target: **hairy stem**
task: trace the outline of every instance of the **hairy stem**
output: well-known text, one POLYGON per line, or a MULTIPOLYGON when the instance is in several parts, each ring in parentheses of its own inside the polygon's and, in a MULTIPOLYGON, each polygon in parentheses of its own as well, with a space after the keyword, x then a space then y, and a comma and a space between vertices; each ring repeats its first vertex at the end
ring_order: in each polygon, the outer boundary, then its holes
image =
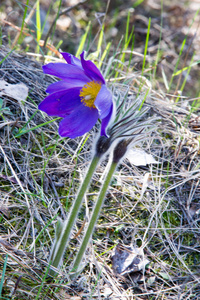
MULTIPOLYGON (((82 202, 83 197, 85 193, 90 182, 92 176, 100 159, 100 157, 96 155, 93 158, 88 170, 85 178, 79 191, 68 218, 63 224, 62 232, 60 233, 60 237, 56 238, 56 242, 53 249, 50 257, 51 265, 55 267, 56 268, 58 268, 63 256, 72 228, 74 224, 82 202)), ((52 270, 51 271, 51 273, 55 273, 52 270)))
POLYGON ((112 177, 117 165, 117 163, 113 162, 112 163, 109 170, 102 187, 97 201, 93 211, 92 216, 89 223, 87 230, 85 234, 79 250, 76 257, 73 267, 73 271, 78 271, 80 263, 84 254, 89 241, 91 236, 93 232, 94 227, 97 221, 103 202, 104 199, 112 177))

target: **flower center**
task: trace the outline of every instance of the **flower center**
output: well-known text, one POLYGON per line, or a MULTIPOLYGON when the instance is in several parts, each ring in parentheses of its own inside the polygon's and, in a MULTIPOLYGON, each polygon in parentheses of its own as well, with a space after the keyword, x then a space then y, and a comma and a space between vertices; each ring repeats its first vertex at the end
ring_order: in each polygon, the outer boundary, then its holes
POLYGON ((84 85, 80 92, 80 93, 81 102, 86 106, 92 108, 96 108, 94 104, 94 103, 99 92, 101 88, 101 83, 96 81, 91 81, 84 85))

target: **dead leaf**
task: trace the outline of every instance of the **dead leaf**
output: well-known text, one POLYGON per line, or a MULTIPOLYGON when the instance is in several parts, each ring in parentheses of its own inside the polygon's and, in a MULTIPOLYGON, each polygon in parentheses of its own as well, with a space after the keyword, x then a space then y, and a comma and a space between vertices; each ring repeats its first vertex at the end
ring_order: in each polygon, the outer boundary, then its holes
POLYGON ((112 265, 113 269, 116 273, 120 275, 124 275, 128 274, 132 272, 136 272, 144 269, 145 267, 149 262, 149 260, 144 257, 144 253, 142 248, 136 248, 132 246, 123 246, 122 244, 118 244, 115 248, 114 250, 114 254, 112 257, 112 265))
POLYGON ((151 164, 158 163, 151 154, 146 153, 144 150, 140 149, 130 149, 127 154, 126 157, 130 162, 132 164, 136 166, 146 166, 147 164, 151 164))
POLYGON ((10 84, 3 80, 0 80, 0 96, 4 95, 19 101, 25 101, 28 95, 28 87, 23 83, 14 84, 10 84))
POLYGON ((0 213, 4 214, 7 218, 10 218, 10 214, 9 209, 8 207, 4 205, 0 205, 0 213))

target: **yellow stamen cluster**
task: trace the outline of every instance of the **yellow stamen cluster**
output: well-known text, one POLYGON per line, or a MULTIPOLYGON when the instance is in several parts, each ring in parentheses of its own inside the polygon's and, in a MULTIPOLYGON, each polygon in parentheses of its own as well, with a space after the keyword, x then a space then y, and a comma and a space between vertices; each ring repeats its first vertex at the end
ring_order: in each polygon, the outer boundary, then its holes
POLYGON ((95 108, 95 107, 94 103, 99 92, 101 88, 101 83, 96 81, 91 81, 84 85, 80 92, 80 94, 81 102, 86 106, 91 108, 95 108))

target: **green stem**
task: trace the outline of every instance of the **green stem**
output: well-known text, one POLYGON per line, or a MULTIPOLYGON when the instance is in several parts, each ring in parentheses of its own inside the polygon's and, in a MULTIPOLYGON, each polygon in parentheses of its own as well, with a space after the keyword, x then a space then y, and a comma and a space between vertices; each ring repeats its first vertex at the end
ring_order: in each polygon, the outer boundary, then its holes
POLYGON ((76 257, 73 267, 73 271, 78 271, 79 266, 86 249, 87 246, 93 231, 95 225, 99 215, 103 202, 106 193, 110 182, 116 168, 117 164, 117 162, 112 162, 108 173, 105 179, 104 183, 102 187, 97 201, 90 220, 87 230, 85 234, 79 250, 76 257))
MULTIPOLYGON (((63 256, 71 231, 76 219, 77 215, 79 211, 79 208, 82 202, 83 197, 90 182, 92 176, 100 159, 100 157, 96 155, 93 158, 85 178, 79 191, 68 218, 67 222, 64 222, 64 225, 61 234, 60 238, 57 239, 50 257, 51 265, 57 268, 58 268, 60 262, 63 256)), ((55 272, 50 272, 53 273, 55 272)))

